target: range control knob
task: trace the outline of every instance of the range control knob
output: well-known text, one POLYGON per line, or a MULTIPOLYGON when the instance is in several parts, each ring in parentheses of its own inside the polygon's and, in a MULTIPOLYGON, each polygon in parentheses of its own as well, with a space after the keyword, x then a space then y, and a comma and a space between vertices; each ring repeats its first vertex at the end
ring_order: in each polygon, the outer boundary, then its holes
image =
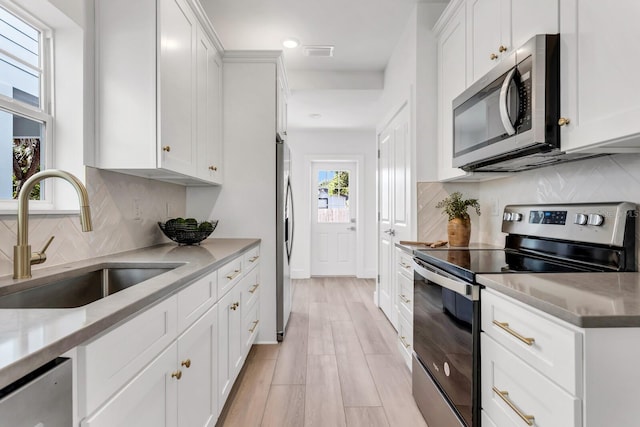
POLYGON ((582 225, 586 225, 588 220, 588 216, 584 214, 580 213, 578 213, 577 215, 576 213, 574 220, 574 224, 582 225))
POLYGON ((512 219, 512 213, 508 212, 504 212, 503 216, 503 220, 506 221, 511 221, 512 219))
POLYGON ((523 216, 521 213, 513 213, 511 216, 511 221, 518 222, 522 220, 523 216))
POLYGON ((597 226, 601 226, 604 222, 604 218, 602 215, 598 214, 589 214, 587 224, 590 225, 597 226))

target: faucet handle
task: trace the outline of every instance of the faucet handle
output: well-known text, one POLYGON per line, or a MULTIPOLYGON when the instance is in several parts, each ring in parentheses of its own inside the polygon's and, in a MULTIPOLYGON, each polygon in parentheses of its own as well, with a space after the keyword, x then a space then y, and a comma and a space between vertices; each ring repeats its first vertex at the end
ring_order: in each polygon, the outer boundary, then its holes
POLYGON ((52 235, 48 240, 45 245, 42 249, 41 251, 32 253, 31 256, 31 264, 41 264, 45 262, 47 258, 45 253, 55 236, 52 235))

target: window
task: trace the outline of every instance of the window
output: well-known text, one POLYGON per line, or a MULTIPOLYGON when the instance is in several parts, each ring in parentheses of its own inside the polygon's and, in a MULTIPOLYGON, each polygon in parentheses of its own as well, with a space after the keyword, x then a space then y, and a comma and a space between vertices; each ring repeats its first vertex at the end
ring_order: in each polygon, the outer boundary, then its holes
MULTIPOLYGON (((52 117, 49 110, 49 68, 51 37, 47 36, 50 32, 42 26, 36 26, 34 20, 0 7, 0 200, 16 199, 22 184, 31 176, 47 166, 50 162, 52 117)), ((48 190, 40 184, 31 192, 30 199, 43 201, 48 199, 48 190)))
POLYGON ((349 201, 349 171, 341 170, 320 170, 317 177, 318 193, 318 223, 349 223, 351 219, 349 201))

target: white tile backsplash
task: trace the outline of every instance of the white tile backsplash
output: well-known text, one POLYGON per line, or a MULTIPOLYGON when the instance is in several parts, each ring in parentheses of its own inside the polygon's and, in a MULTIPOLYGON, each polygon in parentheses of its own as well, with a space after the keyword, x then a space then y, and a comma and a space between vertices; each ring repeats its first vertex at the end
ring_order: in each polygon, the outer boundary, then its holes
MULTIPOLYGON (((418 183, 418 235, 420 239, 446 238, 446 217, 434 208, 435 204, 451 192, 458 190, 470 195, 478 196, 483 213, 479 218, 472 214, 472 223, 474 216, 477 222, 472 225, 478 234, 472 233, 472 241, 504 246, 504 235, 501 231, 501 219, 504 206, 508 204, 561 203, 573 203, 615 201, 625 201, 640 204, 640 154, 617 154, 568 163, 512 174, 505 178, 474 184, 428 183, 418 183), (497 214, 492 214, 492 205, 495 201, 498 206, 497 214)), ((640 249, 639 235, 637 231, 636 246, 640 249)))
MULTIPOLYGON (((169 241, 157 226, 157 222, 166 220, 167 203, 171 204, 171 213, 173 217, 184 216, 186 211, 186 187, 93 168, 86 168, 86 182, 92 212, 93 232, 82 233, 78 215, 31 215, 29 219, 29 241, 33 250, 39 250, 51 235, 56 235, 47 252, 48 261, 44 264, 32 267, 35 269, 149 246, 169 241), (141 210, 139 219, 134 219, 133 210, 134 199, 137 199, 141 210)), ((0 220, 0 276, 12 274, 13 247, 16 242, 16 225, 17 221, 15 216, 1 215, 0 220)))

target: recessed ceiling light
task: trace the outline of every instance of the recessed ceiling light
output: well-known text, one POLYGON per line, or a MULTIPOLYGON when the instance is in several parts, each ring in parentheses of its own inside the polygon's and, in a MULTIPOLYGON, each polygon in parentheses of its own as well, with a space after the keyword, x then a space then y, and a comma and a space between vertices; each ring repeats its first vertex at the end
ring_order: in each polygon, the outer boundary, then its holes
POLYGON ((292 38, 291 37, 289 38, 284 39, 282 43, 284 47, 292 49, 298 47, 300 43, 298 39, 292 38))
POLYGON ((322 117, 322 115, 317 113, 311 113, 313 114, 309 114, 309 117, 313 119, 318 119, 322 117))

